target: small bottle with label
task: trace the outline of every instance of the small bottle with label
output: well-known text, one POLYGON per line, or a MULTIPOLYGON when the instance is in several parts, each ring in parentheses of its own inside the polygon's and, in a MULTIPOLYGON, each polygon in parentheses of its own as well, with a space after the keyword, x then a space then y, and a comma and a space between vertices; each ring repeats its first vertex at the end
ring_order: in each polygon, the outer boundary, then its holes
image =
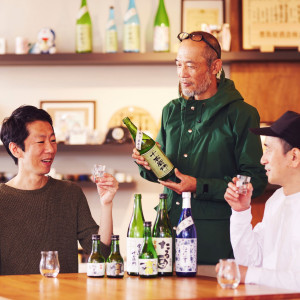
POLYGON ((151 231, 151 222, 144 222, 144 242, 142 251, 139 257, 139 273, 140 277, 145 278, 153 278, 157 277, 158 273, 158 257, 152 242, 151 231))
POLYGON ((182 206, 182 210, 176 231, 175 250, 175 256, 176 264, 175 262, 176 275, 182 277, 192 277, 196 275, 197 271, 197 237, 196 228, 192 217, 191 208, 191 192, 183 192, 182 195, 183 199, 182 206))
POLYGON ((92 234, 92 251, 88 259, 87 266, 87 276, 91 277, 95 277, 99 278, 104 277, 105 273, 105 259, 102 255, 100 249, 100 235, 96 234, 92 234))
POLYGON ((107 265, 107 271, 106 271, 108 279, 109 278, 123 278, 124 276, 124 262, 122 257, 120 253, 119 244, 119 235, 112 235, 111 240, 111 252, 107 260, 106 267, 107 265))
POLYGON ((172 276, 173 272, 172 247, 172 231, 170 221, 168 216, 167 207, 167 194, 160 194, 159 197, 160 200, 159 205, 159 209, 157 212, 157 216, 153 228, 153 232, 152 234, 153 238, 153 242, 158 258, 158 276, 172 276))
POLYGON ((108 53, 115 53, 119 50, 118 49, 117 28, 115 23, 114 12, 114 8, 112 5, 109 10, 109 17, 106 28, 105 41, 105 52, 108 53))

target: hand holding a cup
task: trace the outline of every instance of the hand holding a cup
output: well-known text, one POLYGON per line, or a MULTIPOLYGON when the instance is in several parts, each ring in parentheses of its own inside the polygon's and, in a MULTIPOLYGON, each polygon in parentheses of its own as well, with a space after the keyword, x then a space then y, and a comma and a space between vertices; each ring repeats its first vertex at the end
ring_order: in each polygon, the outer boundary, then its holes
POLYGON ((236 176, 238 177, 234 177, 232 182, 229 183, 224 196, 225 199, 234 211, 242 211, 246 210, 250 208, 252 192, 253 192, 253 187, 251 183, 250 182, 250 177, 245 176, 241 178, 237 178, 241 176, 239 175, 236 176), (243 180, 240 184, 240 179, 243 180), (240 187, 242 186, 243 188, 240 187))

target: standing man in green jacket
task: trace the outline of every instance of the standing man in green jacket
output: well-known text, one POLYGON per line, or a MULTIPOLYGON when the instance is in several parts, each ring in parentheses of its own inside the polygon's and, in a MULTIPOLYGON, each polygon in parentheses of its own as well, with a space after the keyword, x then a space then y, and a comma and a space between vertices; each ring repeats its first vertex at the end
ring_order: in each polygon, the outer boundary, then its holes
MULTIPOLYGON (((185 191, 191 191, 193 196, 191 202, 192 212, 196 227, 198 240, 197 249, 197 264, 215 264, 221 258, 233 257, 229 233, 229 221, 231 213, 230 207, 223 198, 229 181, 238 174, 251 176, 251 182, 254 188, 254 198, 262 193, 267 183, 265 172, 260 162, 262 151, 260 139, 247 129, 259 126, 260 118, 256 109, 247 103, 236 89, 232 81, 226 78, 222 66, 220 44, 210 33, 199 31, 190 33, 179 33, 178 38, 181 42, 176 59, 177 71, 179 79, 181 94, 179 98, 171 101, 163 108, 161 126, 157 139, 162 149, 176 167, 174 177, 166 181, 160 181, 168 195, 168 207, 172 226, 176 226, 181 212, 182 200, 181 194, 185 191)), ((158 182, 148 164, 135 148, 132 156, 140 166, 140 175, 150 181, 158 182)))

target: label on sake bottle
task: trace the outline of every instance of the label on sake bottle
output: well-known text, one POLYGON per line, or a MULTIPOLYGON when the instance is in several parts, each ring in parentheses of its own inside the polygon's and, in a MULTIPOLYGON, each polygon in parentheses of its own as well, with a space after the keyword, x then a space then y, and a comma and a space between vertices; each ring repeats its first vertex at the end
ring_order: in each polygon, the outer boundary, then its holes
POLYGON ((107 263, 107 276, 120 276, 124 275, 124 267, 123 263, 119 262, 111 262, 107 263))
POLYGON ((152 239, 158 258, 158 271, 161 272, 172 272, 172 238, 163 238, 153 237, 152 239))
POLYGON ((156 143, 150 150, 143 154, 142 154, 151 167, 151 169, 154 173, 159 179, 162 178, 171 172, 173 168, 173 166, 169 159, 163 154, 161 150, 156 143))
POLYGON ((76 39, 77 43, 76 48, 78 52, 84 52, 91 51, 91 25, 89 24, 77 24, 76 27, 76 35, 77 35, 76 39))
POLYGON ((197 239, 195 238, 187 239, 189 238, 176 238, 175 242, 176 256, 175 261, 176 259, 175 269, 176 267, 176 272, 182 272, 186 273, 191 272, 196 272, 197 270, 197 239))
POLYGON ((178 235, 185 229, 190 226, 194 224, 193 220, 191 216, 190 216, 185 219, 181 221, 181 223, 177 226, 176 233, 178 235))
POLYGON ((139 275, 157 275, 158 273, 158 262, 157 258, 153 258, 155 259, 139 259, 139 275))
POLYGON ((155 26, 154 29, 154 43, 153 41, 154 47, 154 51, 169 51, 169 27, 163 26, 155 26))
POLYGON ((93 277, 104 276, 105 274, 105 263, 87 263, 87 276, 93 277))
POLYGON ((127 272, 138 273, 139 271, 139 256, 142 250, 143 245, 144 241, 144 238, 133 238, 127 237, 127 272))
POLYGON ((124 25, 124 51, 129 51, 138 52, 140 49, 140 25, 136 24, 129 23, 124 25))

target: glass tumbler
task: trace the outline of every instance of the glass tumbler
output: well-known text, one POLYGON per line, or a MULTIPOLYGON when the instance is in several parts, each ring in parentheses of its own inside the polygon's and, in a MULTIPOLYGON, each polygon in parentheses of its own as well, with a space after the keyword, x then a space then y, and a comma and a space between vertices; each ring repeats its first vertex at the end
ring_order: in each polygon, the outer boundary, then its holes
POLYGON ((236 185, 238 189, 238 193, 244 195, 248 194, 247 193, 247 188, 249 181, 250 183, 251 177, 243 175, 237 175, 237 178, 236 185))
POLYGON ((95 183, 97 183, 100 177, 103 177, 105 170, 106 166, 104 165, 99 164, 95 164, 93 170, 93 174, 95 183))
POLYGON ((217 279, 220 286, 225 289, 236 289, 240 282, 240 275, 239 268, 234 259, 220 259, 219 262, 219 270, 217 275, 217 279))
POLYGON ((41 274, 46 277, 49 277, 56 278, 60 270, 60 266, 58 258, 58 251, 41 251, 40 271, 41 274))

